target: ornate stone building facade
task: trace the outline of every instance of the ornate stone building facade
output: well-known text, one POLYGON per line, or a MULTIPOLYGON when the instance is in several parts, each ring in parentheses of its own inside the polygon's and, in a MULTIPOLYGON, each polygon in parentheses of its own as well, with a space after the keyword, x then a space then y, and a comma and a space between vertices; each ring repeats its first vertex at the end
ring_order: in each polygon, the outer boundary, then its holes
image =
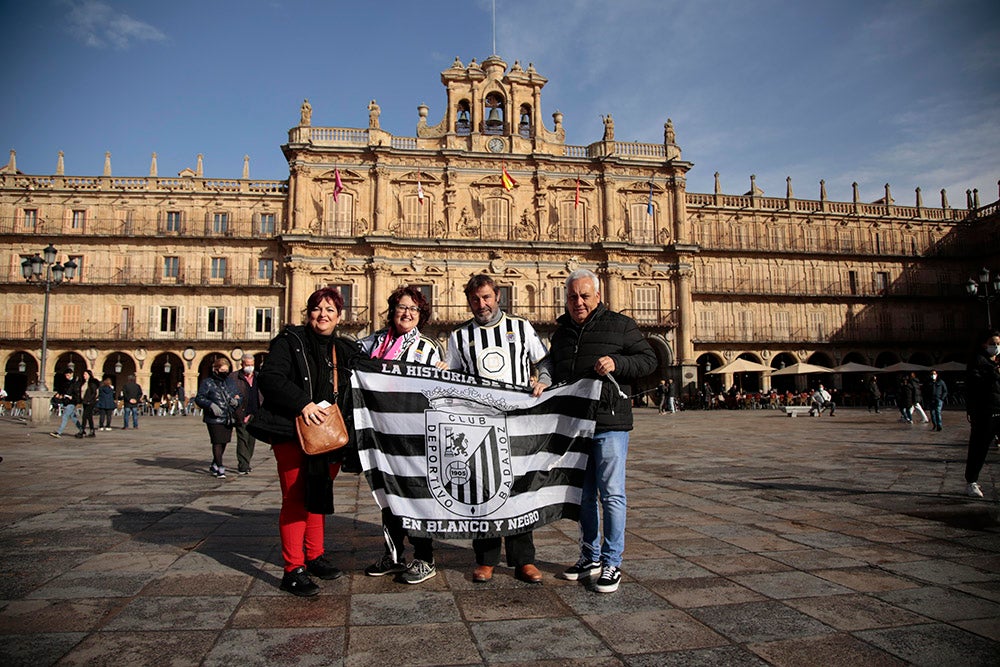
MULTIPOLYGON (((707 194, 687 193, 685 175, 694 166, 683 159, 672 122, 666 119, 662 144, 616 142, 613 117, 605 116, 603 137, 587 146, 567 146, 560 112, 546 128, 540 96, 546 81, 535 69, 492 56, 481 63, 456 61, 440 75, 447 96, 442 119, 431 126, 428 106, 419 106, 416 136, 396 136, 381 128, 378 103, 370 101, 368 128, 314 127, 308 100, 282 148, 290 166, 286 182, 241 179, 205 179, 200 166, 170 178, 158 177, 155 154, 147 177, 114 177, 108 155, 103 176, 66 177, 60 160, 52 176, 25 175, 17 171, 14 152, 0 176, 0 280, 3 284, 0 358, 12 393, 38 379, 44 290, 22 278, 22 262, 50 243, 58 246, 60 261, 75 260, 79 276, 52 289, 45 378, 49 381, 70 363, 116 377, 134 372, 149 394, 171 392, 182 382, 190 394, 216 355, 263 354, 280 325, 300 320, 307 295, 319 285, 338 285, 348 303, 340 332, 359 337, 384 324, 386 296, 400 284, 419 285, 435 307, 427 332, 444 343, 451 328, 468 318, 462 288, 472 274, 489 273, 498 282, 506 307, 548 332, 563 309, 563 280, 577 266, 597 271, 606 303, 638 320, 660 357, 660 368, 647 382, 672 375, 690 389, 709 379, 706 372, 740 356, 772 366, 806 360, 831 365, 853 360, 883 366, 903 359, 932 364, 961 356, 969 329, 983 324, 982 307, 964 296, 964 280, 998 256, 997 203, 982 207, 970 192, 966 208, 924 207, 918 190, 914 207, 896 205, 890 191, 877 203, 828 201, 821 184, 819 199, 797 199, 789 179, 786 197, 764 197, 753 181, 746 195, 707 194)), ((766 375, 745 380, 767 385, 766 375)))

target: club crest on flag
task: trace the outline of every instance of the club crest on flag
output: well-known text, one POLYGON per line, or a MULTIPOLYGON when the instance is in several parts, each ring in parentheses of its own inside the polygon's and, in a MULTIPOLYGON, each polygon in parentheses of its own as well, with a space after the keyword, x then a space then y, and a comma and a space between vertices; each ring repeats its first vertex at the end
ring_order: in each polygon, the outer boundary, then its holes
POLYGON ((497 511, 508 500, 513 482, 510 445, 506 419, 503 413, 484 414, 480 405, 463 409, 460 401, 449 410, 425 410, 427 477, 430 491, 435 500, 451 513, 467 517, 485 517, 497 511))

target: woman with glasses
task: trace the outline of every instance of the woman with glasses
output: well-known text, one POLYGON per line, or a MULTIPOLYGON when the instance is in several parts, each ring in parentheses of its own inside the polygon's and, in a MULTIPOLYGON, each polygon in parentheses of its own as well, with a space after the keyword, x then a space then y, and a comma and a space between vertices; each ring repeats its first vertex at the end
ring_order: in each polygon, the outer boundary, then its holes
MULTIPOLYGON (((420 290, 411 286, 404 286, 396 289, 388 298, 387 327, 359 341, 363 353, 371 358, 403 361, 431 365, 439 365, 441 354, 435 342, 421 334, 419 328, 430 318, 431 308, 420 290)), ((428 538, 408 536, 414 548, 414 559, 409 565, 405 564, 403 539, 407 534, 399 517, 386 508, 382 510, 383 530, 386 544, 384 556, 364 570, 368 576, 382 576, 390 574, 398 574, 404 583, 418 584, 436 575, 433 553, 432 540, 428 538)))

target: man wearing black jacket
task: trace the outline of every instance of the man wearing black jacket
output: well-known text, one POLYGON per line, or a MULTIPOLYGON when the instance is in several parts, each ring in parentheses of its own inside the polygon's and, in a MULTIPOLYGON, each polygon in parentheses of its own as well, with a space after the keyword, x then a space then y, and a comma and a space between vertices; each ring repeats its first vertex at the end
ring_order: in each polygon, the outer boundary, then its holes
POLYGON ((61 438, 69 421, 73 420, 79 432, 83 434, 83 427, 77 415, 76 407, 81 401, 81 390, 82 384, 80 380, 74 377, 73 371, 67 367, 64 373, 64 377, 57 387, 54 397, 63 407, 61 424, 57 431, 49 433, 53 438, 61 438))
POLYGON ((625 477, 629 435, 633 422, 629 393, 630 383, 652 373, 658 364, 655 353, 632 318, 610 311, 601 301, 599 280, 592 271, 578 270, 571 273, 566 282, 566 313, 558 318, 550 349, 554 382, 571 382, 581 378, 603 379, 597 414, 594 440, 585 475, 580 507, 581 553, 578 562, 563 573, 565 579, 576 580, 599 576, 594 588, 600 593, 610 593, 618 590, 625 536, 626 512, 625 477), (601 531, 600 510, 603 521, 603 541, 601 531))

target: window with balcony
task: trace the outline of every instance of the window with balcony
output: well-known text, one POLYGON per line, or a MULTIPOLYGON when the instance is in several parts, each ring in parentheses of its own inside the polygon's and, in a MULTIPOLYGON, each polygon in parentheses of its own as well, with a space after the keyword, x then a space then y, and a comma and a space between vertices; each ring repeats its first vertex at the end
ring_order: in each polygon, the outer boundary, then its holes
POLYGON ((715 330, 715 312, 711 310, 701 310, 698 315, 698 337, 703 340, 709 340, 714 339, 716 335, 715 330))
POLYGON ((773 322, 773 332, 776 340, 785 341, 790 340, 791 336, 790 319, 788 311, 776 311, 772 314, 773 322))
POLYGON ((489 239, 507 239, 509 227, 509 204, 506 199, 499 197, 490 198, 485 201, 485 213, 482 230, 483 237, 489 239))
POLYGON ((825 314, 821 312, 812 312, 809 316, 809 324, 810 330, 809 332, 810 340, 817 341, 825 341, 827 333, 826 328, 826 321, 825 314))
POLYGON ((163 278, 174 280, 180 277, 180 258, 176 256, 165 256, 163 259, 163 278))
POLYGON ((559 227, 558 240, 563 241, 583 241, 585 237, 586 223, 586 210, 585 201, 576 206, 575 199, 560 202, 559 207, 559 227))
POLYGON ((168 211, 166 215, 166 222, 165 231, 169 233, 177 233, 181 232, 181 225, 182 217, 180 211, 168 211))
POLYGON ((207 310, 207 331, 210 333, 225 333, 225 307, 209 307, 207 310))
POLYGON ((23 212, 22 229, 29 231, 33 231, 36 229, 38 220, 38 213, 37 209, 25 209, 23 212))
POLYGON ((229 231, 229 214, 224 212, 218 212, 213 214, 212 223, 212 234, 226 235, 229 231))
POLYGON ((84 229, 86 222, 86 210, 73 210, 71 216, 71 228, 75 230, 80 230, 84 229))
POLYGON ((258 222, 258 234, 261 236, 272 236, 275 234, 276 226, 276 216, 272 213, 261 213, 258 222))
POLYGON ((84 267, 85 269, 84 257, 81 255, 68 255, 68 262, 71 261, 76 264, 75 277, 74 282, 83 282, 85 274, 84 267))
POLYGON ((258 280, 267 281, 272 281, 274 276, 274 259, 259 259, 258 261, 257 276, 258 280))
POLYGON ((648 203, 632 203, 629 208, 630 214, 630 229, 631 241, 636 244, 651 244, 655 242, 654 225, 654 215, 649 213, 648 203))
POLYGON ((273 308, 255 308, 254 327, 254 331, 257 333, 271 333, 273 330, 273 308))
POLYGON ((636 287, 634 291, 634 300, 633 319, 640 324, 654 324, 658 322, 659 300, 658 289, 654 286, 644 286, 642 287, 636 287))
POLYGON ((876 294, 883 295, 887 293, 889 284, 889 276, 888 272, 875 272, 873 276, 873 287, 876 294))
POLYGON ((430 204, 425 196, 423 203, 417 195, 409 195, 404 198, 403 205, 403 219, 401 227, 401 231, 404 237, 415 238, 425 238, 429 233, 430 204))
POLYGON ((354 306, 354 286, 350 283, 343 283, 339 284, 319 285, 317 287, 329 286, 337 289, 341 295, 344 305, 341 314, 341 320, 348 321, 356 320, 357 314, 354 306))
POLYGON ((211 257, 210 272, 210 278, 213 280, 224 280, 227 276, 227 258, 223 257, 211 257))
POLYGON ((331 193, 327 200, 327 233, 333 236, 338 236, 347 237, 352 235, 353 209, 354 197, 350 194, 345 192, 341 192, 335 201, 331 193))
POLYGON ((175 305, 168 307, 160 307, 159 312, 159 333, 176 333, 177 329, 178 313, 178 309, 175 305))

